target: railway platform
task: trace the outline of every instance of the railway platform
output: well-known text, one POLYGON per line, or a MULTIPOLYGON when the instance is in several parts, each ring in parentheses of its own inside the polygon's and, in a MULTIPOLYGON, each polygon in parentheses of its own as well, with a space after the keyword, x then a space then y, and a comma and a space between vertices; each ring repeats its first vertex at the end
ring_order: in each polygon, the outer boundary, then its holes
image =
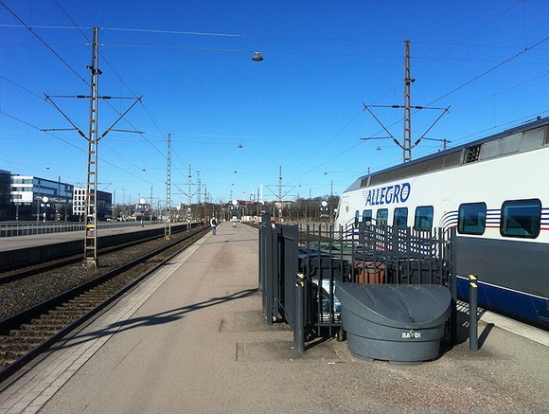
MULTIPOLYGON (((49 233, 45 231, 38 234, 4 237, 0 237, 0 268, 15 268, 29 265, 47 258, 58 257, 84 252, 85 234, 84 230, 77 231, 55 232, 49 233)), ((133 223, 123 226, 111 226, 98 229, 97 235, 99 248, 143 238, 163 235, 166 230, 166 223, 146 222, 142 225, 133 223)), ((170 233, 180 229, 187 229, 188 223, 171 223, 170 233)))
MULTIPOLYGON (((13 251, 31 247, 39 247, 49 245, 53 243, 76 242, 80 242, 84 240, 85 234, 84 230, 79 231, 61 232, 49 233, 45 232, 38 234, 19 236, 4 237, 0 238, 0 252, 13 251)), ((124 226, 99 228, 98 233, 101 237, 117 235, 127 233, 131 233, 140 232, 144 229, 164 229, 165 223, 145 222, 143 227, 138 224, 132 223, 132 225, 124 226)))
POLYGON ((305 353, 293 350, 293 334, 284 323, 267 326, 261 313, 261 294, 258 290, 258 229, 221 223, 215 236, 210 233, 112 305, 86 326, 73 333, 25 368, 17 377, 0 385, 0 413, 183 413, 345 413, 349 412, 406 413, 483 413, 546 412, 549 402, 546 386, 549 380, 549 333, 515 323, 515 327, 505 325, 505 320, 485 312, 479 324, 479 352, 469 352, 466 326, 458 329, 459 344, 451 349, 444 349, 436 360, 413 366, 394 365, 379 361, 369 362, 356 358, 348 351, 346 343, 328 339, 307 343, 305 353), (525 331, 516 333, 516 325, 525 331))

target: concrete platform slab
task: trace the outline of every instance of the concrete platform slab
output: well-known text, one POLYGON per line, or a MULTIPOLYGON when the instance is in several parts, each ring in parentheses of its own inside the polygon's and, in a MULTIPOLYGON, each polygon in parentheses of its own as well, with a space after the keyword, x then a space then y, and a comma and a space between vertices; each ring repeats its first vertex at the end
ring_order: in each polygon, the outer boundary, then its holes
MULTIPOLYGON (((237 311, 234 315, 234 326, 231 330, 243 332, 254 332, 261 331, 265 332, 280 331, 291 332, 291 328, 286 324, 282 322, 269 325, 265 322, 265 316, 262 314, 260 309, 247 311, 237 311)), ((258 300, 261 300, 261 293, 257 292, 258 300)), ((226 327, 226 324, 222 325, 226 327)))
POLYGON ((293 342, 258 342, 254 343, 237 343, 237 347, 236 360, 240 362, 261 362, 276 361, 280 362, 284 361, 305 360, 333 360, 335 361, 339 359, 333 347, 329 344, 319 344, 302 353, 296 352, 294 347, 293 342))

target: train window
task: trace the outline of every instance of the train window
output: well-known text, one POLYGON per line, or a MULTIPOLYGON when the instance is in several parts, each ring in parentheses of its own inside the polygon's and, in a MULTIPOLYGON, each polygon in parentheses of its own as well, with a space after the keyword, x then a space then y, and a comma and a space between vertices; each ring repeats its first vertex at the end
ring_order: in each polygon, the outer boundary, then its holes
POLYGON ((486 212, 487 208, 485 203, 472 203, 468 204, 463 204, 459 206, 458 215, 458 233, 462 234, 481 235, 484 233, 486 225, 486 212))
POLYGON ((394 212, 393 226, 397 228, 407 228, 408 208, 404 207, 401 208, 396 208, 394 212))
POLYGON ((384 209, 379 209, 376 214, 376 222, 377 226, 383 226, 387 225, 388 217, 388 209, 384 209))
POLYGON ((359 210, 356 210, 355 213, 354 222, 354 226, 357 227, 358 227, 359 223, 359 210))
POLYGON ((433 218, 434 210, 433 206, 418 206, 415 211, 414 226, 414 230, 419 231, 428 231, 432 230, 433 224, 433 218))
POLYGON ((535 238, 540 234, 541 214, 541 201, 538 199, 525 200, 507 201, 503 203, 501 216, 500 231, 502 236, 514 237, 535 238))
POLYGON ((365 225, 370 226, 372 223, 372 210, 370 209, 366 210, 363 210, 362 221, 365 225))

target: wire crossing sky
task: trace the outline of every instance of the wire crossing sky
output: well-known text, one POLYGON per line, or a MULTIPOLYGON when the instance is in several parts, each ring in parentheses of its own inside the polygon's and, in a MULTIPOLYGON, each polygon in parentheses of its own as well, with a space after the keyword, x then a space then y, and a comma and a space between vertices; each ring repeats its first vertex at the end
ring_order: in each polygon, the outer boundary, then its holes
POLYGON ((422 109, 412 110, 412 143, 425 136, 411 152, 414 159, 441 150, 445 142, 452 147, 549 114, 549 3, 544 0, 520 0, 443 2, 432 0, 418 2, 349 0, 344 2, 316 1, 164 1, 0 0, 0 169, 85 186, 87 169, 87 143, 72 124, 85 133, 89 126, 90 65, 92 28, 99 27, 99 133, 108 129, 140 96, 144 96, 98 145, 98 189, 113 192, 117 203, 134 203, 143 196, 155 204, 165 202, 167 173, 167 134, 171 135, 172 205, 189 199, 216 202, 238 200, 276 200, 278 191, 271 191, 282 183, 285 200, 339 195, 360 175, 402 163, 402 150, 386 133, 401 141, 403 136, 404 42, 410 39, 412 106, 450 108, 439 120, 440 112, 422 109), (251 59, 258 50, 265 59, 259 63, 251 59))

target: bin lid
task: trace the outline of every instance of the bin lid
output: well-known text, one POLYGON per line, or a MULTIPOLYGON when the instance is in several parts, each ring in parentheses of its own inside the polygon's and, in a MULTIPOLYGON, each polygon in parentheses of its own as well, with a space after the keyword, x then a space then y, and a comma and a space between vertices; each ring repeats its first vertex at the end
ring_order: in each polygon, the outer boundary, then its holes
POLYGON ((362 318, 378 324, 398 328, 415 329, 430 328, 441 324, 450 316, 451 294, 447 287, 439 285, 405 285, 383 284, 364 284, 337 282, 335 294, 341 303, 342 311, 349 311, 362 318))

